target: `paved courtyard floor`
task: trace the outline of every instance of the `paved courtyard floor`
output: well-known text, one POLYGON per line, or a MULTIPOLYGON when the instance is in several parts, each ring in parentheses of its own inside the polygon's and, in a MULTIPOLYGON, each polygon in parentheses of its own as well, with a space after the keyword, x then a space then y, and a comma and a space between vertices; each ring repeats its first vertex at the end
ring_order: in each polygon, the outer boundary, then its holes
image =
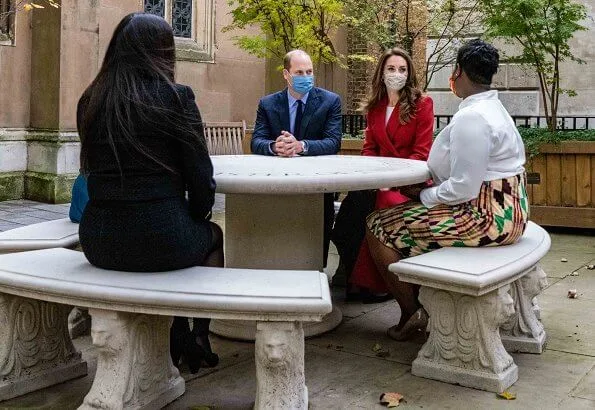
MULTIPOLYGON (((340 326, 329 333, 306 340, 306 382, 309 389, 310 404, 312 409, 381 409, 378 400, 381 392, 400 392, 407 401, 399 406, 405 409, 595 409, 595 271, 583 268, 589 264, 595 264, 595 231, 550 230, 553 247, 541 263, 548 275, 549 286, 539 297, 543 320, 548 336, 547 348, 542 355, 512 354, 519 368, 519 379, 509 390, 518 396, 515 401, 505 401, 497 398, 495 394, 411 376, 410 366, 423 341, 403 342, 392 341, 385 334, 386 329, 397 322, 400 310, 395 302, 370 305, 344 302, 342 289, 333 289, 335 302, 343 309, 344 319, 340 326), (377 343, 390 352, 388 357, 377 357, 373 348, 377 343), (579 299, 568 299, 566 295, 569 288, 578 289, 579 299), (569 276, 575 270, 579 276, 569 276)), ((217 368, 202 370, 195 376, 182 369, 186 382, 186 393, 166 409, 249 409, 253 405, 255 390, 255 374, 252 343, 238 342, 211 336, 212 346, 222 360, 217 368)), ((89 364, 89 374, 85 377, 1 403, 0 408, 73 409, 80 405, 92 382, 96 362, 94 349, 88 336, 76 339, 75 343, 89 364)), ((32 201, 0 201, 0 231, 45 220, 61 218, 67 215, 68 206, 40 204, 32 201)), ((222 198, 218 196, 214 214, 214 219, 224 225, 224 210, 222 198)), ((327 272, 330 276, 337 265, 337 255, 333 250, 327 272)))

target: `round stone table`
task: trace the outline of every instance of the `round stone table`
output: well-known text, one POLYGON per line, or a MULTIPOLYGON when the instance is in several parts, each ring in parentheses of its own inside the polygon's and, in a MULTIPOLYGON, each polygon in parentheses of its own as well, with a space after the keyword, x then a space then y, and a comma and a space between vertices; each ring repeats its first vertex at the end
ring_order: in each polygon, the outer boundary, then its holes
MULTIPOLYGON (((217 183, 217 192, 225 193, 225 258, 227 267, 262 269, 323 270, 323 194, 328 193, 401 186, 423 182, 430 177, 426 163, 421 161, 392 158, 337 155, 287 158, 272 156, 246 155, 211 156, 214 168, 214 177, 217 183)), ((236 339, 254 340, 255 327, 247 322, 217 320, 212 322, 210 330, 219 335, 236 339)), ((312 336, 331 330, 341 322, 342 314, 337 307, 320 323, 304 323, 305 336, 312 336)))

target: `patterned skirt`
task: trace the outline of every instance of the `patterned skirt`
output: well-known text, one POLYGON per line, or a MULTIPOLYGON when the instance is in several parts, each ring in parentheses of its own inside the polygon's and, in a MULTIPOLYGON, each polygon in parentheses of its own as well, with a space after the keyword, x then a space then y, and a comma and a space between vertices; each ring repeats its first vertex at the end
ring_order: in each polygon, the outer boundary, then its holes
POLYGON ((470 201, 456 205, 439 205, 429 209, 418 203, 407 203, 390 208, 375 211, 367 217, 367 225, 374 235, 385 245, 396 250, 404 257, 419 255, 443 247, 473 247, 507 245, 516 242, 523 234, 528 218, 529 208, 524 174, 507 178, 483 182, 478 197, 470 201))

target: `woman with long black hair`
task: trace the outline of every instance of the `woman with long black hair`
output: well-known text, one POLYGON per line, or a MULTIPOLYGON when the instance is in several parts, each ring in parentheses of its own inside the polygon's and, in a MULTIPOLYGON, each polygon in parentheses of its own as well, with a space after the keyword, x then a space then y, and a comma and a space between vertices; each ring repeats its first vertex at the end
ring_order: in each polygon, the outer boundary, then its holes
MULTIPOLYGON (((167 271, 198 265, 223 267, 223 242, 221 228, 209 221, 214 200, 215 187, 212 165, 206 148, 201 119, 191 87, 175 84, 175 47, 172 29, 164 19, 150 14, 135 13, 125 16, 115 30, 98 75, 82 95, 77 107, 77 126, 81 141, 81 167, 87 177, 89 198, 80 223, 80 241, 85 255, 91 264, 101 268, 122 271, 151 272, 167 271)), ((175 317, 171 333, 171 350, 173 362, 177 366, 182 355, 193 373, 202 365, 215 366, 218 361, 218 356, 212 353, 208 337, 209 319, 195 319, 192 331, 186 318, 175 317)))

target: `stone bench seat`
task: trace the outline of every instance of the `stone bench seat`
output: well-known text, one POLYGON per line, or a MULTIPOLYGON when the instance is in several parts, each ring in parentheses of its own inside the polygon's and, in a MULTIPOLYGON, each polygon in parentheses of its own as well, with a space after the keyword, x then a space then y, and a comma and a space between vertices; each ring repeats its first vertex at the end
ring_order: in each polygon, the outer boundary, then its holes
POLYGON ((72 345, 67 329, 68 305, 87 307, 92 318, 92 340, 98 351, 97 370, 93 385, 80 408, 160 408, 184 393, 185 385, 169 356, 169 330, 172 316, 197 317, 258 321, 255 350, 257 379, 256 408, 279 408, 281 401, 287 407, 306 410, 308 403, 304 374, 304 340, 302 321, 320 321, 332 308, 326 275, 317 271, 260 270, 196 267, 161 273, 143 273, 102 270, 89 264, 81 252, 65 249, 46 249, 42 250, 0 255, 0 296, 5 300, 0 306, 0 323, 5 323, 0 334, 0 346, 8 346, 0 351, 0 373, 4 376, 0 383, 0 401, 86 374, 86 366, 72 345), (33 357, 21 358, 24 340, 33 357), (290 368, 285 372, 278 370, 283 366, 290 368), (290 379, 285 381, 279 374, 287 375, 290 379), (27 329, 28 334, 22 335, 22 329, 27 329))
POLYGON ((517 243, 505 246, 474 248, 451 247, 404 259, 388 267, 402 281, 421 285, 419 299, 429 315, 429 336, 412 365, 412 374, 419 376, 490 391, 502 392, 518 379, 518 368, 506 350, 541 354, 546 338, 543 326, 535 315, 533 300, 547 285, 546 276, 537 263, 549 250, 551 242, 548 233, 536 224, 529 222, 524 234, 517 243))
POLYGON ((67 248, 76 246, 79 242, 78 228, 78 224, 71 222, 69 218, 61 219, 38 223, 2 232, 0 232, 0 254, 33 250, 65 247, 67 248))

